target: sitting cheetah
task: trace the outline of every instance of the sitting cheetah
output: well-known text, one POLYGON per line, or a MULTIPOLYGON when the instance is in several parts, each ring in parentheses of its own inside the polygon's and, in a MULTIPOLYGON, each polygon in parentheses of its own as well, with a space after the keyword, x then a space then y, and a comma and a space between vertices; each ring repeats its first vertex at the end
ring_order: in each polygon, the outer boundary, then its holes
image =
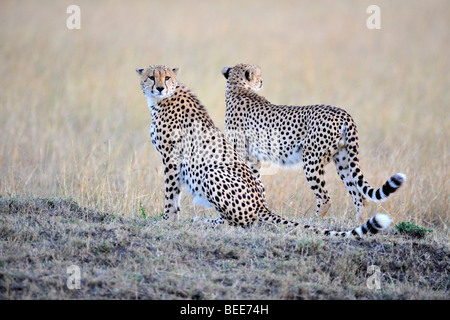
POLYGON ((400 187, 406 179, 405 175, 400 173, 393 175, 380 189, 374 189, 366 182, 359 166, 358 154, 359 150, 357 129, 354 120, 345 110, 336 107, 320 105, 308 106, 284 106, 274 105, 255 92, 262 88, 262 75, 259 66, 248 64, 239 64, 233 67, 224 67, 221 72, 227 80, 226 85, 226 116, 225 121, 227 138, 240 155, 246 159, 253 173, 258 178, 260 174, 261 162, 267 162, 282 166, 288 166, 296 164, 302 165, 308 182, 317 199, 317 206, 316 215, 325 216, 331 204, 325 185, 324 176, 325 172, 324 168, 332 159, 343 182, 352 197, 356 208, 358 221, 364 211, 365 201, 369 199, 376 202, 383 201, 400 187))
MULTIPOLYGON (((140 77, 140 84, 151 112, 152 120, 150 132, 152 143, 160 154, 164 167, 165 191, 165 205, 163 219, 176 219, 180 207, 179 202, 182 185, 194 196, 194 200, 204 205, 213 207, 221 214, 218 219, 200 219, 215 226, 226 221, 229 225, 246 227, 257 221, 264 221, 298 227, 298 222, 291 222, 271 212, 265 200, 261 181, 252 174, 248 166, 227 141, 224 134, 214 125, 205 108, 198 99, 188 88, 177 82, 178 68, 172 69, 165 66, 151 66, 145 69, 135 69, 140 77)), ((305 225, 305 227, 319 234, 362 237, 366 233, 376 233, 387 228, 391 221, 387 215, 378 214, 359 227, 346 232, 338 232, 305 225)))

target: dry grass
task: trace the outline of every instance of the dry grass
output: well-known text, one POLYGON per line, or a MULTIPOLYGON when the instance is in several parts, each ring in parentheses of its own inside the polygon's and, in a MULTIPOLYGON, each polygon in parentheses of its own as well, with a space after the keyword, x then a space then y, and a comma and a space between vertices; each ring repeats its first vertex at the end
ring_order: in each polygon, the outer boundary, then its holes
MULTIPOLYGON (((360 135, 362 167, 369 182, 379 186, 394 172, 406 172, 409 182, 389 201, 378 206, 372 203, 370 210, 388 212, 398 220, 410 220, 430 226, 448 227, 448 159, 449 124, 448 115, 449 96, 448 23, 448 2, 435 0, 432 5, 409 1, 382 2, 382 30, 370 31, 365 26, 367 2, 329 1, 318 4, 297 1, 281 4, 270 2, 220 2, 195 1, 148 3, 144 1, 128 3, 112 2, 107 4, 78 1, 81 11, 81 30, 71 31, 65 27, 67 2, 3 1, 0 16, 1 98, 0 193, 71 197, 83 204, 114 213, 129 214, 137 211, 142 201, 152 213, 158 213, 162 207, 160 160, 150 142, 148 132, 150 117, 134 71, 135 67, 161 63, 181 67, 180 80, 192 88, 206 105, 217 125, 223 129, 225 79, 220 74, 221 67, 241 62, 257 63, 262 67, 265 78, 264 95, 275 103, 298 104, 325 103, 344 107, 355 117, 360 135)), ((315 201, 302 173, 284 171, 277 175, 264 178, 271 206, 275 211, 309 215, 314 213, 315 201)), ((327 178, 333 201, 331 216, 354 216, 352 201, 330 165, 327 178)))
MULTIPOLYGON (((449 158, 450 124, 448 113, 450 103, 449 52, 449 1, 376 1, 381 8, 382 30, 370 31, 365 26, 369 1, 264 1, 158 1, 112 1, 108 2, 76 1, 81 9, 81 30, 71 31, 66 28, 66 9, 73 1, 2 1, 0 13, 0 166, 0 194, 17 199, 46 197, 71 198, 81 205, 125 219, 133 219, 144 208, 147 216, 158 216, 163 208, 163 196, 161 162, 149 139, 150 114, 139 87, 135 68, 155 63, 181 67, 180 81, 192 88, 206 106, 218 127, 224 129, 225 81, 220 73, 223 66, 244 62, 259 64, 263 70, 265 87, 261 93, 274 103, 303 105, 321 103, 343 107, 352 114, 359 128, 362 170, 370 183, 379 187, 392 173, 403 172, 409 177, 407 183, 384 204, 370 204, 369 215, 379 212, 389 213, 396 222, 410 221, 438 231, 440 241, 448 242, 449 206, 449 158)), ((276 212, 299 220, 314 215, 315 201, 302 172, 280 171, 277 175, 263 177, 270 206, 276 212)), ((333 205, 324 224, 354 219, 355 211, 350 197, 330 164, 326 174, 333 205)), ((202 237, 221 246, 226 233, 245 242, 256 233, 227 230, 223 233, 205 233, 202 237)), ((196 214, 217 215, 192 206, 190 196, 184 195, 182 201, 183 222, 196 214)), ((176 229, 160 226, 153 232, 173 234, 174 239, 195 232, 180 225, 176 229)), ((205 256, 214 244, 192 239, 192 247, 205 245, 205 256)), ((279 237, 278 231, 268 230, 264 234, 268 239, 279 237)), ((47 226, 57 233, 63 222, 47 226)), ((283 292, 276 297, 295 297, 295 293, 283 292)), ((296 255, 292 260, 301 263, 304 255, 296 255)), ((186 275, 189 281, 199 281, 194 275, 186 275)), ((168 282, 177 275, 165 274, 168 282)), ((33 244, 23 243, 25 252, 33 244)), ((168 293, 158 297, 174 297, 168 293)))
MULTIPOLYGON (((247 229, 224 227, 218 230, 201 230, 186 219, 170 224, 154 218, 122 218, 83 208, 71 200, 1 198, 0 203, 0 297, 8 299, 227 299, 250 299, 254 300, 277 299, 447 299, 449 289, 450 249, 439 233, 418 241, 393 233, 366 238, 362 241, 351 239, 331 239, 309 234, 301 229, 293 231, 274 226, 260 225, 247 229), (73 264, 81 268, 80 289, 71 289, 66 285, 71 275, 67 268, 73 264), (379 267, 380 289, 369 288, 367 283, 372 274, 368 269, 372 265, 379 267)), ((347 221, 333 221, 343 228, 352 225, 347 221)), ((317 224, 327 226, 322 219, 317 224)))

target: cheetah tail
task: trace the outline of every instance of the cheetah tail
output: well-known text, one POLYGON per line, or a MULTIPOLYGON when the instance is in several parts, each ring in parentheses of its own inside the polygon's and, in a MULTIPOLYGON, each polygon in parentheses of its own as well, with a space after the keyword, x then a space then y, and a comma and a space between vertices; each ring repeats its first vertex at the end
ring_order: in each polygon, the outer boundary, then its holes
POLYGON ((366 197, 370 200, 376 202, 381 202, 386 200, 388 196, 395 192, 396 190, 400 188, 402 184, 406 181, 406 175, 402 173, 397 173, 388 179, 385 183, 381 188, 376 189, 370 186, 364 179, 362 175, 357 176, 355 183, 359 191, 366 197))
MULTIPOLYGON (((382 231, 387 229, 392 221, 390 217, 384 214, 379 213, 373 217, 363 224, 351 230, 342 232, 326 229, 319 228, 314 226, 307 225, 303 225, 304 228, 312 231, 318 234, 333 236, 339 236, 344 237, 355 236, 361 239, 366 233, 375 234, 382 231)), ((261 220, 278 224, 282 224, 295 227, 302 226, 297 222, 293 222, 285 219, 271 212, 267 209, 261 215, 261 220)))
POLYGON ((402 173, 398 173, 392 176, 386 181, 382 187, 376 188, 371 187, 365 179, 359 166, 358 153, 358 138, 355 124, 351 124, 348 129, 343 127, 343 133, 347 144, 346 148, 348 157, 347 161, 352 181, 355 185, 360 193, 370 200, 376 202, 381 202, 386 200, 388 196, 397 191, 406 180, 406 175, 402 173))
POLYGON ((351 230, 342 232, 324 229, 319 228, 307 225, 304 226, 305 228, 313 231, 318 234, 321 234, 333 236, 339 236, 344 237, 355 236, 358 238, 363 238, 364 235, 368 233, 371 234, 375 234, 382 231, 387 229, 392 221, 390 217, 384 214, 379 213, 367 221, 363 224, 351 230))

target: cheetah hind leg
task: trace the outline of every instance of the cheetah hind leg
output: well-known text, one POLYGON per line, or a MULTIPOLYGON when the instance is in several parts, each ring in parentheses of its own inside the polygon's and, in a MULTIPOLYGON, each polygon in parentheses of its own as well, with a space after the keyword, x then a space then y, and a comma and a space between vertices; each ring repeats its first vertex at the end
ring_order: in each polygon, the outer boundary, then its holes
POLYGON ((214 228, 219 225, 220 225, 224 224, 225 220, 221 217, 213 219, 200 217, 199 218, 198 216, 193 218, 193 223, 203 223, 207 225, 207 226, 211 226, 214 228))
POLYGON ((333 156, 333 160, 335 164, 338 174, 346 188, 348 192, 351 196, 357 213, 356 218, 357 222, 361 222, 364 217, 365 207, 367 203, 367 199, 364 195, 360 193, 353 181, 350 171, 348 160, 348 155, 346 149, 342 148, 333 156))

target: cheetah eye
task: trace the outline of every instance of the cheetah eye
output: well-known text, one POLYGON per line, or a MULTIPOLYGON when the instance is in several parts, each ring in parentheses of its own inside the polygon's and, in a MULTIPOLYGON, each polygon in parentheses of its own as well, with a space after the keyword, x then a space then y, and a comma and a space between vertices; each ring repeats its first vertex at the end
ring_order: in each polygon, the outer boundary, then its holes
POLYGON ((170 79, 170 76, 166 76, 165 79, 166 81, 170 79))
POLYGON ((149 76, 149 79, 153 81, 155 79, 154 76, 149 76))

